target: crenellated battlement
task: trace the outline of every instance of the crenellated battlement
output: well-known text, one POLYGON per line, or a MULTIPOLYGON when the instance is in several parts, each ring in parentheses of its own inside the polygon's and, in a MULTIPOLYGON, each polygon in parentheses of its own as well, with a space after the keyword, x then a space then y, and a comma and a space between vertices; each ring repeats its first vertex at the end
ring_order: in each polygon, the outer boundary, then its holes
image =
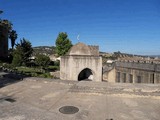
POLYGON ((99 56, 99 46, 92 45, 88 45, 88 46, 90 49, 92 55, 99 56))

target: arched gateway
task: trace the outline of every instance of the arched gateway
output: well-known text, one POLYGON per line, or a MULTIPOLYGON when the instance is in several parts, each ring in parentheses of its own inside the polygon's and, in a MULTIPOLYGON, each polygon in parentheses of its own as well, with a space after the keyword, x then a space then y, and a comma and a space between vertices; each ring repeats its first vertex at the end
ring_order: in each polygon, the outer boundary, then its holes
POLYGON ((93 73, 91 69, 87 68, 85 69, 84 69, 79 73, 78 77, 78 81, 86 80, 89 81, 93 80, 93 73))
POLYGON ((102 81, 102 59, 99 55, 99 47, 97 46, 88 46, 82 43, 77 43, 79 44, 74 45, 69 51, 67 55, 61 57, 60 66, 60 78, 63 80, 75 80, 79 81, 84 80, 101 81, 102 81))

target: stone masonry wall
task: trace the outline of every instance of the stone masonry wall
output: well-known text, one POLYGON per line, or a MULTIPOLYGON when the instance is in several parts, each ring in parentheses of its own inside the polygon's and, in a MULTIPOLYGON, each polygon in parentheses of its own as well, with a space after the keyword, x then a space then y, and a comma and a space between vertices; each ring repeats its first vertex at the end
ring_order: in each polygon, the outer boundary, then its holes
POLYGON ((123 82, 140 83, 160 83, 160 65, 156 64, 152 64, 138 63, 133 63, 117 62, 116 65, 116 77, 115 81, 118 82, 123 82))
POLYGON ((113 82, 114 80, 114 82, 129 83, 160 83, 160 65, 158 64, 141 63, 127 62, 116 62, 115 64, 115 68, 113 70, 109 71, 109 73, 104 73, 108 75, 110 75, 108 74, 112 72, 115 71, 115 76, 110 80, 111 77, 108 76, 108 80, 109 82, 113 82))
POLYGON ((88 45, 89 49, 90 47, 91 54, 95 56, 99 56, 99 46, 96 46, 88 45))
POLYGON ((65 80, 78 80, 78 76, 80 72, 86 68, 92 69, 91 70, 93 74, 93 81, 101 81, 102 79, 102 58, 98 56, 97 57, 89 56, 63 56, 62 58, 61 56, 61 60, 60 69, 61 69, 60 74, 60 79, 65 80))

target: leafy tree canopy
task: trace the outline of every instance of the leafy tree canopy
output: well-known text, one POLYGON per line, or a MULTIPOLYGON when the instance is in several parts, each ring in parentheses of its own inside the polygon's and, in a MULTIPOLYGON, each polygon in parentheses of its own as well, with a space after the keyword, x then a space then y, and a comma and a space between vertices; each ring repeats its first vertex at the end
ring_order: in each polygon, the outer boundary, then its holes
POLYGON ((59 34, 56 40, 56 52, 58 56, 62 56, 65 55, 72 46, 72 44, 68 37, 67 33, 63 32, 59 33, 59 34))
MULTIPOLYGON (((13 25, 9 20, 5 19, 0 19, 0 26, 7 29, 8 31, 8 37, 9 37, 11 41, 11 46, 13 50, 14 44, 15 46, 15 41, 17 38, 17 34, 15 30, 13 30, 13 25)), ((0 14, 4 13, 2 12, 4 11, 0 10, 0 14)))
POLYGON ((44 68, 48 66, 50 62, 50 58, 47 56, 42 54, 38 54, 36 57, 35 61, 37 65, 38 65, 44 68))
POLYGON ((13 24, 8 20, 4 19, 5 20, 0 20, 0 25, 8 29, 8 34, 12 29, 13 24))
MULTIPOLYGON (((31 57, 33 50, 31 43, 27 40, 23 38, 24 39, 20 40, 20 43, 16 44, 16 47, 14 51, 13 52, 13 59, 12 63, 15 64, 13 63, 18 63, 14 61, 19 61, 19 65, 27 65, 29 63, 30 59, 29 58, 31 57)), ((16 67, 16 64, 15 65, 16 67)))
MULTIPOLYGON (((0 17, 0 25, 7 28, 9 31, 8 31, 9 33, 12 29, 13 24, 8 20, 6 19, 1 19, 0 17)), ((0 14, 4 13, 2 12, 4 11, 0 10, 0 14)))
MULTIPOLYGON (((11 44, 12 50, 10 51, 9 52, 9 56, 6 52, 6 54, 5 58, 3 57, 0 58, 5 60, 4 61, 11 63, 12 59, 13 61, 12 57, 13 59, 12 53, 13 48, 15 44, 15 40, 17 39, 17 34, 15 30, 13 30, 13 25, 10 21, 6 19, 1 19, 0 17, 0 42, 2 49, 4 45, 5 48, 3 48, 7 50, 8 49, 8 45, 6 46, 4 42, 5 41, 9 42, 8 41, 8 38, 12 39, 11 40, 11 44), (10 57, 7 57, 8 56, 10 57)), ((2 9, 1 11, 0 9, 0 16, 3 12, 2 9)), ((17 58, 16 56, 15 58, 17 58)), ((16 65, 16 62, 15 63, 16 65)))
POLYGON ((17 34, 15 30, 13 30, 9 33, 9 37, 11 41, 11 44, 12 50, 15 44, 15 40, 17 39, 17 34))

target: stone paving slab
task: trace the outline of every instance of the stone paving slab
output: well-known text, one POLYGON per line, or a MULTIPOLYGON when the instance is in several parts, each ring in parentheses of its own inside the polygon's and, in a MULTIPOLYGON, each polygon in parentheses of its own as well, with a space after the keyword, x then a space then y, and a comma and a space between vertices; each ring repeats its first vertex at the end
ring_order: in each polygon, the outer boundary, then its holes
POLYGON ((117 84, 102 82, 83 81, 81 82, 71 81, 65 80, 67 81, 48 79, 28 78, 24 80, 1 88, 0 89, 0 120, 112 120, 159 120, 160 116, 160 85, 137 84, 117 84), (80 109, 76 114, 64 114, 58 111, 62 106, 74 106, 80 109), (8 98, 15 100, 14 102, 8 101, 5 99, 8 98))

